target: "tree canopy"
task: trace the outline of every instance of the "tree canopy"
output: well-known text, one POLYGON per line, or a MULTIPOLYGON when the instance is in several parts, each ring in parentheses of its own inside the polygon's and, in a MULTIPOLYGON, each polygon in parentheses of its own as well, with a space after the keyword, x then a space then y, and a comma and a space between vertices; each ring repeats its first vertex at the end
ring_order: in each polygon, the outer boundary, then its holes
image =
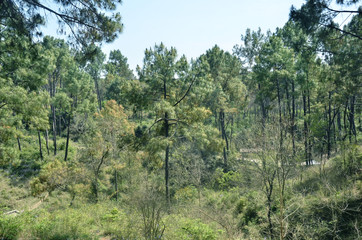
POLYGON ((0 15, 0 22, 3 27, 11 28, 15 30, 20 34, 30 37, 43 34, 39 29, 39 25, 43 25, 47 22, 48 14, 53 15, 57 20, 59 24, 58 31, 68 35, 76 42, 85 46, 90 43, 104 42, 110 42, 114 40, 122 30, 123 26, 121 22, 121 17, 119 13, 114 13, 117 7, 117 3, 121 3, 121 0, 114 1, 100 0, 84 1, 80 0, 72 1, 65 0, 55 1, 23 0, 5 0, 1 2, 0 15), (114 12, 109 15, 108 12, 114 12))

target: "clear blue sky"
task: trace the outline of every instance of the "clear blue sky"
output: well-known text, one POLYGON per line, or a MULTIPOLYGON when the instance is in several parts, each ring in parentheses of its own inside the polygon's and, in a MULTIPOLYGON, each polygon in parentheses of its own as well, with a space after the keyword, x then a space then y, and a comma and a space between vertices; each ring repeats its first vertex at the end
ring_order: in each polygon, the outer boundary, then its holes
MULTIPOLYGON (((293 4, 298 9, 306 0, 191 0, 123 0, 123 4, 119 6, 117 10, 121 13, 124 26, 124 30, 117 40, 110 44, 104 44, 102 48, 107 55, 111 50, 118 49, 127 57, 131 69, 135 70, 137 65, 142 65, 144 53, 145 49, 153 46, 162 42, 168 47, 175 46, 180 56, 184 54, 189 59, 198 57, 216 44, 225 50, 231 52, 234 45, 241 43, 240 36, 245 33, 247 28, 257 30, 259 26, 264 33, 269 29, 274 32, 277 27, 282 27, 288 21, 290 8, 293 4)), ((44 34, 56 36, 56 20, 49 15, 47 26, 44 29, 44 34)), ((341 21, 347 17, 342 14, 336 19, 341 21)))
POLYGON ((185 54, 187 58, 196 58, 205 52, 216 44, 220 46, 223 50, 231 51, 234 45, 240 44, 240 36, 245 33, 247 28, 257 30, 259 26, 264 33, 269 29, 274 31, 276 27, 282 27, 288 19, 291 4, 299 8, 305 0, 192 0, 124 0, 122 5, 118 7, 123 19, 124 27, 123 33, 111 44, 105 44, 103 47, 104 52, 108 53, 113 49, 119 49, 128 59, 129 64, 132 70, 138 65, 142 65, 144 50, 162 42, 168 47, 175 46, 179 55, 185 54))

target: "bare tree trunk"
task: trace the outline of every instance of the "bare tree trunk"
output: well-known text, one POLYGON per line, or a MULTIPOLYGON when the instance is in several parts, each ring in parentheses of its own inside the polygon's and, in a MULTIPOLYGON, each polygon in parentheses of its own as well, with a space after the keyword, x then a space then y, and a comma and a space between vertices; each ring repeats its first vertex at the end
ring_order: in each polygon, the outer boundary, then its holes
POLYGON ((283 143, 283 138, 282 121, 282 116, 281 101, 280 86, 279 79, 277 79, 277 92, 278 104, 279 120, 280 136, 280 150, 282 149, 283 143))
POLYGON ((355 120, 355 116, 354 118, 355 112, 355 106, 354 108, 355 102, 355 96, 352 96, 350 100, 350 105, 349 122, 349 138, 350 144, 352 141, 352 137, 354 134, 355 140, 356 142, 357 140, 356 135, 355 120))
POLYGON ((115 185, 115 196, 117 202, 118 200, 118 175, 117 170, 114 170, 115 185))
MULTIPOLYGON (((334 104, 333 111, 332 127, 332 132, 333 136, 332 141, 333 139, 332 146, 337 146, 336 145, 337 141, 336 128, 336 123, 335 118, 337 114, 336 108, 334 104)), ((337 147, 333 147, 335 148, 337 147)))
MULTIPOLYGON (((55 112, 56 110, 54 105, 51 105, 52 117, 52 127, 53 139, 54 151, 54 155, 58 154, 57 153, 56 134, 57 134, 56 127, 57 127, 56 122, 56 114, 55 112)), ((49 87, 50 97, 53 98, 55 97, 56 87, 55 78, 56 72, 54 71, 52 75, 50 74, 49 73, 48 81, 49 87)))
POLYGON ((230 150, 232 146, 233 132, 234 120, 234 116, 232 113, 231 118, 231 127, 230 132, 229 145, 230 150))
POLYGON ((305 153, 305 157, 306 165, 309 165, 309 159, 308 148, 309 150, 308 143, 308 129, 307 116, 307 107, 305 91, 303 93, 303 101, 304 119, 304 141, 305 153))
POLYGON ((51 106, 52 114, 52 118, 53 122, 52 126, 53 136, 54 152, 54 156, 55 155, 57 154, 57 150, 56 135, 57 134, 56 127, 57 127, 56 124, 56 120, 55 107, 53 106, 51 106))
POLYGON ((292 131, 291 129, 292 139, 293 155, 294 157, 296 153, 295 138, 295 130, 296 132, 295 125, 295 114, 296 116, 295 109, 295 91, 294 80, 292 80, 292 110, 291 123, 292 127, 291 125, 292 131))
MULTIPOLYGON (((260 99, 260 105, 262 113, 262 126, 264 129, 265 125, 265 124, 267 116, 266 107, 265 109, 264 100, 262 96, 260 99)), ((258 85, 259 93, 261 88, 260 84, 259 83, 258 85)))
POLYGON ((219 114, 220 118, 220 125, 222 136, 222 138, 225 142, 226 146, 223 147, 224 166, 224 171, 227 172, 228 170, 228 156, 229 147, 228 138, 226 133, 225 118, 225 114, 223 110, 221 110, 219 114))
POLYGON ((331 120, 332 122, 331 115, 331 92, 329 92, 328 95, 328 119, 327 136, 327 159, 329 159, 331 154, 331 120))
POLYGON ((18 137, 17 137, 17 142, 19 151, 23 150, 21 148, 20 138, 18 137))
MULTIPOLYGON (((313 147, 312 139, 309 135, 310 127, 310 123, 308 119, 308 157, 309 165, 312 165, 312 145, 313 147)), ((311 112, 310 97, 310 92, 308 87, 307 94, 308 113, 310 117, 311 112)))
POLYGON ((68 115, 68 121, 67 132, 66 145, 65 154, 64 161, 67 161, 68 153, 69 144, 70 132, 70 126, 71 116, 69 112, 68 115))
POLYGON ((265 188, 266 188, 267 200, 268 211, 267 215, 268 221, 268 225, 270 237, 270 239, 273 239, 274 232, 273 231, 273 226, 271 217, 272 209, 272 199, 273 189, 274 183, 275 171, 274 171, 271 176, 264 180, 265 188))
POLYGON ((101 100, 99 85, 97 77, 95 78, 94 79, 95 85, 97 97, 99 110, 102 110, 102 98, 101 100))
POLYGON ((49 156, 49 148, 48 135, 48 131, 46 128, 45 134, 45 138, 46 144, 47 153, 49 156))
POLYGON ((42 147, 41 142, 41 135, 39 129, 38 131, 38 135, 39 149, 40 157, 42 161, 43 159, 42 147))
POLYGON ((347 128, 347 118, 348 108, 348 104, 349 102, 347 98, 345 105, 343 119, 343 123, 345 135, 347 136, 348 133, 347 128))
POLYGON ((61 115, 59 115, 58 120, 58 125, 57 123, 58 127, 58 136, 61 137, 62 125, 61 127, 62 124, 61 119, 61 115))
MULTIPOLYGON (((168 205, 169 208, 170 206, 169 185, 169 152, 170 148, 168 143, 165 150, 165 181, 166 201, 168 205)), ((168 112, 165 112, 164 126, 165 132, 165 138, 168 139, 169 135, 169 126, 170 128, 168 117, 168 112)), ((164 96, 163 96, 166 101, 167 97, 167 89, 166 82, 164 79, 163 86, 163 92, 164 96)))
MULTIPOLYGON (((167 144, 165 151, 165 181, 166 197, 166 201, 169 207, 170 205, 169 187, 169 145, 167 144)), ((164 124, 165 130, 165 137, 168 138, 169 136, 169 125, 168 118, 168 114, 166 111, 165 116, 164 124)))

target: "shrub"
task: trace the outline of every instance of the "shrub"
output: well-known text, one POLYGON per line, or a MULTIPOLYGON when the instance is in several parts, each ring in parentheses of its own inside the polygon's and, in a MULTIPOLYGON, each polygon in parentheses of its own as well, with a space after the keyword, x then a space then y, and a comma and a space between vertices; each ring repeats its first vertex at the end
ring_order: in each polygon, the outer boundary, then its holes
POLYGON ((58 212, 50 214, 46 213, 45 215, 38 218, 35 223, 32 227, 33 236, 39 239, 69 240, 70 239, 92 239, 94 238, 88 229, 90 228, 80 213, 76 211, 67 211, 62 213, 58 212))
POLYGON ((0 217, 0 239, 5 239, 9 240, 13 239, 17 239, 18 234, 19 234, 22 229, 22 222, 21 222, 19 217, 15 217, 7 216, 1 214, 0 217))
POLYGON ((217 239, 218 234, 217 233, 213 228, 211 228, 208 224, 202 223, 200 219, 192 219, 184 218, 180 221, 179 238, 177 239, 188 240, 213 240, 217 239))
POLYGON ((130 212, 126 214, 123 210, 120 210, 115 207, 102 216, 101 221, 102 229, 104 230, 104 234, 110 236, 115 239, 141 239, 140 232, 140 228, 137 217, 132 213, 130 212))
POLYGON ((174 196, 176 200, 183 202, 193 200, 197 198, 198 194, 198 193, 197 189, 193 186, 187 186, 185 187, 180 189, 176 191, 175 196, 174 196))

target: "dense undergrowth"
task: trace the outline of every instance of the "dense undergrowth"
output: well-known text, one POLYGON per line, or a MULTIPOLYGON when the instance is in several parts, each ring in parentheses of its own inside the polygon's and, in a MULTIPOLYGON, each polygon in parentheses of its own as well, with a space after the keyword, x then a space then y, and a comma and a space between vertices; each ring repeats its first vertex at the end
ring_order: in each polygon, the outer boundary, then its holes
MULTIPOLYGON (((238 171, 225 173, 216 171, 210 183, 201 188, 191 185, 175 190, 170 207, 164 200, 162 181, 156 175, 145 173, 124 177, 124 182, 117 200, 111 197, 106 192, 100 193, 98 203, 93 202, 86 191, 79 191, 75 196, 69 188, 55 188, 49 196, 33 197, 32 186, 49 164, 54 163, 58 160, 54 159, 41 164, 41 168, 21 177, 12 171, 19 171, 18 167, 1 171, 0 207, 3 213, 16 209, 19 212, 12 214, 2 214, 0 218, 0 239, 7 239, 206 239, 263 239, 268 236, 270 230, 267 215, 267 201, 264 189, 256 184, 249 185, 250 179, 261 184, 261 180, 256 177, 256 167, 252 164, 244 165, 243 173, 238 171)), ((343 168, 344 160, 341 155, 337 155, 328 161, 322 169, 321 165, 299 167, 287 181, 284 198, 284 239, 356 239, 360 238, 361 221, 362 183, 360 169, 343 168)), ((277 193, 272 200, 271 217, 273 232, 277 238, 280 230, 280 199, 277 193)), ((361 162, 361 151, 355 151, 353 157, 359 167, 361 162)), ((277 185, 274 192, 279 192, 277 185)))

